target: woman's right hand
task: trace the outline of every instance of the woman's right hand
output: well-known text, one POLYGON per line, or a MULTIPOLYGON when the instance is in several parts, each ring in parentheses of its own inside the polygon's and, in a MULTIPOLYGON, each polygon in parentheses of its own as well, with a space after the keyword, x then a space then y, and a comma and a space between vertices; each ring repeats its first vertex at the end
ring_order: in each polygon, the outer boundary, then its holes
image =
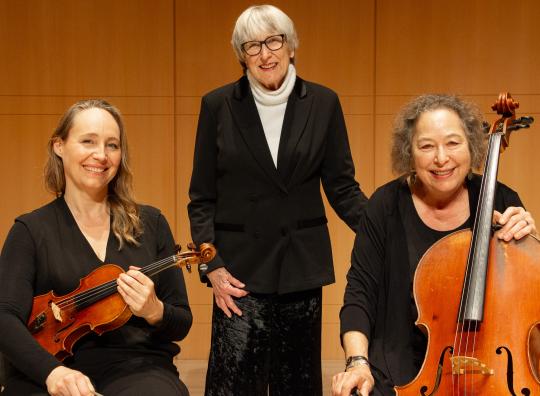
POLYGON ((339 373, 334 376, 332 380, 332 396, 349 396, 354 388, 358 389, 356 395, 369 396, 374 386, 374 379, 371 373, 369 366, 363 364, 350 368, 348 371, 339 373))
POLYGON ((53 396, 90 396, 95 394, 95 390, 89 378, 79 371, 73 370, 64 366, 59 366, 52 370, 46 380, 46 384, 48 393, 53 396))
POLYGON ((238 297, 238 298, 246 296, 249 292, 242 290, 245 286, 242 282, 232 276, 224 267, 220 267, 207 274, 207 276, 211 283, 213 288, 213 292, 215 296, 216 305, 223 311, 228 318, 232 317, 231 311, 240 316, 242 315, 242 312, 235 303, 232 297, 238 297))

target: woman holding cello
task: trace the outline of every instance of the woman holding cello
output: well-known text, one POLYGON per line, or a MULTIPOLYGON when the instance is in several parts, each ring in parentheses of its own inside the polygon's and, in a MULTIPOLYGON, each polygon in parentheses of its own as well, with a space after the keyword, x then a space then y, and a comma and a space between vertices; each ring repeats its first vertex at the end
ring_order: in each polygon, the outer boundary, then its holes
POLYGON ((175 253, 175 245, 169 226, 161 212, 153 207, 135 204, 132 194, 132 175, 129 167, 127 142, 122 120, 118 110, 104 100, 85 100, 76 103, 65 113, 48 144, 48 158, 45 170, 45 185, 58 196, 54 201, 30 213, 17 218, 4 244, 0 260, 0 350, 13 368, 6 382, 3 395, 94 395, 98 392, 108 395, 188 395, 187 389, 180 379, 172 360, 180 348, 173 342, 185 338, 191 326, 192 318, 182 273, 179 269, 167 269, 152 279, 137 269, 175 253), (78 288, 80 280, 106 263, 114 263, 125 271, 112 284, 133 315, 123 326, 98 336, 95 332, 84 336, 74 345, 73 355, 61 362, 35 341, 26 325, 32 308, 33 298, 53 290, 58 297, 78 288))
MULTIPOLYGON (((333 395, 348 396, 355 387, 360 395, 394 395, 394 386, 407 384, 417 375, 424 361, 428 338, 415 324, 418 314, 413 293, 413 279, 418 263, 430 246, 444 237, 457 231, 472 228, 480 196, 481 178, 470 170, 479 168, 486 151, 486 142, 481 116, 476 107, 453 96, 443 95, 423 95, 408 103, 397 117, 394 128, 392 154, 392 169, 402 176, 378 189, 371 198, 360 224, 352 255, 352 264, 347 276, 348 283, 340 316, 342 344, 347 358, 346 369, 333 377, 333 395)), ((517 194, 505 185, 497 183, 494 198, 493 222, 499 224, 495 236, 503 241, 518 240, 529 234, 536 235, 537 231, 531 214, 525 210, 517 194)), ((433 387, 409 393, 447 395, 452 394, 433 387)), ((446 301, 442 301, 439 308, 444 312, 446 301)), ((433 289, 439 286, 429 285, 433 289)))

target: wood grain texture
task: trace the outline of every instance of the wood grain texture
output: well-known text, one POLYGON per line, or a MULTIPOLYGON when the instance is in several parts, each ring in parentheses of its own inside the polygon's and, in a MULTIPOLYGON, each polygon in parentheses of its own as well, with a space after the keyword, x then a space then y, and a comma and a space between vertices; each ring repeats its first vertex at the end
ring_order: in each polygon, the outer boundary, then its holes
MULTIPOLYGON (((164 211, 178 242, 185 246, 190 237, 186 210, 196 125, 202 94, 239 78, 242 72, 229 43, 236 18, 252 2, 245 0, 216 1, 212 0, 74 0, 29 0, 24 2, 0 0, 0 135, 3 151, 1 158, 3 194, 0 215, 0 241, 4 239, 15 217, 52 199, 44 190, 41 178, 47 140, 64 110, 76 100, 88 97, 106 97, 124 113, 129 137, 137 198, 164 211)), ((399 107, 416 95, 427 92, 452 92, 476 102, 490 122, 496 118, 489 108, 501 90, 509 90, 521 104, 518 113, 540 117, 540 27, 536 22, 540 4, 535 0, 523 0, 510 4, 501 0, 487 0, 442 2, 377 0, 279 0, 274 3, 293 18, 301 41, 296 55, 298 75, 331 88, 340 95, 359 181, 367 194, 395 176, 390 171, 389 151, 392 121, 399 107)), ((499 178, 518 191, 532 215, 540 216, 540 189, 532 176, 540 172, 540 161, 535 161, 540 143, 540 125, 513 134, 510 148, 502 155, 499 178)), ((354 235, 328 207, 337 283, 324 289, 323 359, 341 359, 338 318, 354 235)), ((194 273, 185 277, 194 313, 194 328, 182 344, 182 359, 206 359, 208 355, 212 295, 194 273)))

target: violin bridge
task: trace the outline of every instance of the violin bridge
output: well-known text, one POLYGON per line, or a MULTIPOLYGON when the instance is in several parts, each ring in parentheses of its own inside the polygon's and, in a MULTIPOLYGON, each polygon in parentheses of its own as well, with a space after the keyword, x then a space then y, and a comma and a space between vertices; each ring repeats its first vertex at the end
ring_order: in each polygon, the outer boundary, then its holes
POLYGON ((471 374, 492 375, 494 374, 494 370, 490 368, 484 363, 482 363, 479 359, 465 356, 456 356, 450 358, 452 366, 452 374, 457 375, 471 374))
POLYGON ((59 322, 63 322, 62 313, 61 309, 53 302, 51 304, 51 308, 54 316, 57 321, 59 322))

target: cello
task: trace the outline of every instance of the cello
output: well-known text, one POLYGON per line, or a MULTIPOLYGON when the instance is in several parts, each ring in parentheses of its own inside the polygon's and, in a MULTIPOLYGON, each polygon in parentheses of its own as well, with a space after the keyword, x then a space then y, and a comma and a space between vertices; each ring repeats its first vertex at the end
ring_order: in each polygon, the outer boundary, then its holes
MULTIPOLYGON (((105 332, 114 330, 125 324, 133 314, 118 292, 116 280, 120 274, 124 272, 122 268, 114 264, 106 264, 101 266, 82 279, 78 288, 70 293, 62 296, 56 296, 53 291, 34 298, 32 310, 27 325, 28 329, 35 339, 42 347, 61 361, 72 354, 72 348, 76 341, 92 331, 100 335, 105 332)), ((177 253, 171 256, 147 265, 139 270, 147 276, 151 277, 166 269, 176 266, 180 268, 184 265, 190 273, 192 265, 205 265, 215 257, 216 249, 212 244, 203 243, 198 250, 190 243, 187 251, 181 252, 178 246, 177 253)))
POLYGON ((540 315, 540 240, 530 235, 516 241, 504 242, 494 237, 492 222, 499 156, 508 146, 511 132, 528 127, 533 121, 532 117, 515 118, 515 110, 520 105, 507 93, 501 93, 492 108, 501 116, 490 128, 488 150, 473 230, 458 231, 438 241, 425 254, 419 263, 415 274, 413 290, 419 314, 416 324, 428 333, 428 345, 424 361, 419 373, 409 384, 394 387, 398 396, 503 395, 540 395, 540 379, 538 375, 538 357, 534 348, 538 342, 540 315))

